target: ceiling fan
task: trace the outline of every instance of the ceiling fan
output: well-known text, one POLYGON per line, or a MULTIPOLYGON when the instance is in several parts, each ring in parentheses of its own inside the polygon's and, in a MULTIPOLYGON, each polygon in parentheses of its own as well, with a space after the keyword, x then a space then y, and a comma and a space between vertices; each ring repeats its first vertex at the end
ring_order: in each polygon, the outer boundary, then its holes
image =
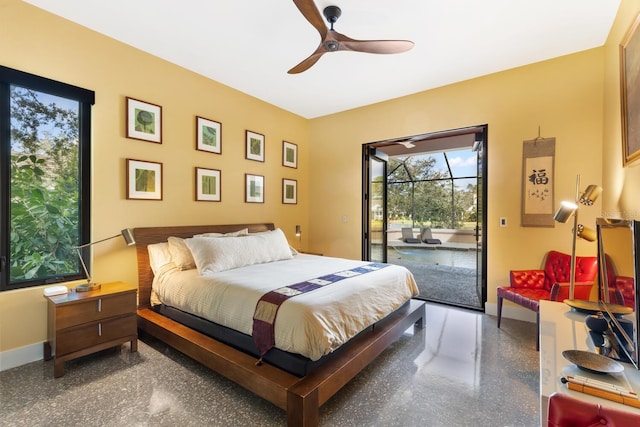
POLYGON ((414 45, 413 41, 401 40, 358 40, 352 39, 334 30, 333 26, 340 16, 342 12, 340 8, 336 6, 328 6, 324 8, 323 13, 331 28, 327 28, 313 0, 292 0, 309 23, 317 29, 321 37, 321 42, 317 49, 310 56, 288 71, 289 74, 297 74, 305 71, 315 64, 323 54, 330 52, 343 51, 351 51, 380 54, 389 54, 405 52, 411 49, 414 45))

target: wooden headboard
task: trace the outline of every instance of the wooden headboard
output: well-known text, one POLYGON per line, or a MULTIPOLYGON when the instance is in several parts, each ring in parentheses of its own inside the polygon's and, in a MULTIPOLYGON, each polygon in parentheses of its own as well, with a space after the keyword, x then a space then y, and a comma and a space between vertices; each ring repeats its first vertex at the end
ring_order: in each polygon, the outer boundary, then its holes
POLYGON ((153 227, 135 228, 134 233, 136 241, 136 248, 138 267, 138 308, 150 307, 150 301, 153 273, 150 266, 147 246, 150 244, 166 242, 168 237, 172 236, 186 238, 194 236, 192 235, 212 232, 225 233, 236 231, 244 228, 248 228, 250 232, 259 232, 263 231, 274 230, 275 228, 273 223, 259 223, 255 224, 210 225, 153 227))

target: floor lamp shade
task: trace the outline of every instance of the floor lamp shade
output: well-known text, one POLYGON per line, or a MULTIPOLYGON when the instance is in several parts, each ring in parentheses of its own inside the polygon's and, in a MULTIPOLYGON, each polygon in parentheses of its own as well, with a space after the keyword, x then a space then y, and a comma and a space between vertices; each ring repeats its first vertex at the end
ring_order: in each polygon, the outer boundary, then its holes
POLYGON ((591 242, 597 239, 596 231, 581 224, 578 224, 578 203, 587 206, 591 206, 603 191, 601 186, 595 185, 589 185, 582 194, 579 193, 580 181, 580 174, 576 178, 576 185, 575 202, 563 201, 560 207, 554 216, 554 220, 561 223, 565 223, 573 216, 572 242, 570 280, 569 300, 574 300, 575 280, 576 254, 576 241, 578 237, 591 242))
POLYGON ((591 242, 593 242, 597 240, 597 235, 596 230, 593 229, 585 226, 581 224, 578 224, 577 232, 577 236, 582 239, 591 242))
POLYGON ((602 187, 595 185, 589 185, 585 190, 581 196, 579 200, 581 204, 585 205, 590 206, 594 203, 602 192, 602 187))
POLYGON ((83 292, 96 290, 100 289, 100 284, 94 283, 83 259, 81 249, 87 247, 122 236, 125 240, 128 247, 136 244, 134 230, 130 228, 121 230, 120 234, 105 238, 97 241, 74 247, 76 250, 87 279, 87 283, 79 285, 74 289, 78 292, 83 292))
POLYGON ((554 220, 561 223, 566 223, 573 214, 577 211, 578 207, 576 204, 568 201, 563 201, 554 216, 554 220))

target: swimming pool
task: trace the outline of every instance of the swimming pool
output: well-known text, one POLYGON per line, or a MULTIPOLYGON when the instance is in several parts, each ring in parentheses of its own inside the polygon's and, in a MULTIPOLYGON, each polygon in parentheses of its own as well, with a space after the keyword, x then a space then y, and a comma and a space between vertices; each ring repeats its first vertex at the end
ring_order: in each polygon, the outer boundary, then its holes
POLYGON ((476 268, 476 251, 464 250, 451 250, 439 248, 437 249, 427 249, 404 247, 399 248, 389 247, 387 250, 387 257, 390 263, 394 259, 400 258, 402 259, 422 262, 430 264, 444 265, 463 268, 476 268))

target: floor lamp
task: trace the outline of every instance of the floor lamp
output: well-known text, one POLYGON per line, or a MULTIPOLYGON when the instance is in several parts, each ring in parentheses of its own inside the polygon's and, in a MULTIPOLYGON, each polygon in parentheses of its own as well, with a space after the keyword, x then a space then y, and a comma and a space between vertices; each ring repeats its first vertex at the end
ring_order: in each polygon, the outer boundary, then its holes
POLYGON ((580 183, 580 175, 577 175, 576 182, 575 202, 563 201, 554 216, 554 220, 560 223, 566 223, 573 215, 572 244, 570 274, 570 280, 569 299, 574 300, 575 281, 576 253, 576 241, 578 237, 591 242, 596 241, 596 231, 583 225, 578 223, 578 203, 587 206, 592 206, 602 192, 602 187, 595 185, 589 185, 582 194, 579 193, 580 183))
POLYGON ((92 291, 100 289, 101 285, 97 283, 93 283, 92 280, 82 256, 81 249, 86 247, 122 236, 125 240, 128 246, 135 245, 136 241, 135 240, 133 229, 128 228, 122 230, 121 233, 116 235, 93 242, 74 247, 76 250, 82 266, 87 278, 87 283, 79 285, 75 288, 76 292, 83 292, 92 291))

